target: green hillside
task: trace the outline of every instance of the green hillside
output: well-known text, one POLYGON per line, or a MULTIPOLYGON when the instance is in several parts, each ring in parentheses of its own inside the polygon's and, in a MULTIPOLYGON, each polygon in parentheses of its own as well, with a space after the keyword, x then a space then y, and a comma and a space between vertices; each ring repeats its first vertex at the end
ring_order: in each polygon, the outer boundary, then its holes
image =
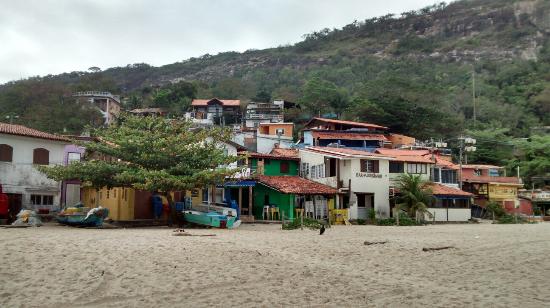
POLYGON ((527 136, 533 126, 550 125, 550 24, 550 2, 542 0, 463 0, 446 5, 440 4, 395 16, 389 15, 352 23, 340 29, 324 29, 304 36, 304 40, 294 45, 240 53, 229 52, 199 57, 159 67, 137 64, 107 69, 99 73, 75 72, 14 82, 0 86, 0 116, 17 113, 19 123, 48 131, 77 133, 97 115, 67 99, 71 92, 79 90, 106 90, 124 96, 127 109, 142 106, 166 106, 175 114, 184 111, 193 97, 239 98, 246 101, 279 98, 300 102, 304 107, 304 115, 295 115, 294 120, 317 114, 334 113, 343 118, 374 122, 388 126, 395 132, 402 132, 421 138, 455 137, 466 130, 499 133, 505 138, 527 136), (475 71, 476 119, 475 123, 472 87, 475 71))

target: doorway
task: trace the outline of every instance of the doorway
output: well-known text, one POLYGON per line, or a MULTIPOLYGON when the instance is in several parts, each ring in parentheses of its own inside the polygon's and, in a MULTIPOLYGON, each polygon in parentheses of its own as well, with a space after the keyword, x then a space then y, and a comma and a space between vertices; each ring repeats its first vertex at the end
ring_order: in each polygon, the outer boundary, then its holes
POLYGON ((9 210, 8 219, 8 224, 10 224, 17 219, 17 214, 21 211, 22 207, 22 194, 13 194, 7 193, 8 199, 8 206, 9 210))
POLYGON ((357 199, 357 219, 361 219, 366 220, 368 219, 369 210, 374 209, 374 194, 372 193, 356 193, 357 199))

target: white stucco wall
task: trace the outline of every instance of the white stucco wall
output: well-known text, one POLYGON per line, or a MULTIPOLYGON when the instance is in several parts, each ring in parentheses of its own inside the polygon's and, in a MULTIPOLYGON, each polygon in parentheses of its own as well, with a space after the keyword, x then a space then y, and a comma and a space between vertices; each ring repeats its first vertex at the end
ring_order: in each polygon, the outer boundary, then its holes
MULTIPOLYGON (((358 208, 357 203, 356 193, 370 193, 374 194, 374 209, 380 217, 388 217, 390 213, 389 200, 389 161, 385 159, 379 159, 379 173, 375 174, 360 173, 360 158, 354 158, 352 159, 339 159, 340 174, 340 178, 343 182, 343 187, 348 187, 351 179, 351 189, 349 214, 350 219, 365 218, 366 210, 358 208)), ((300 152, 301 163, 310 163, 310 167, 314 165, 323 164, 325 155, 321 153, 315 153, 304 150, 300 152)), ((309 178, 312 180, 321 183, 336 187, 337 181, 337 177, 321 178, 309 178)))
POLYGON ((60 183, 47 178, 46 176, 37 170, 33 164, 33 150, 36 148, 43 148, 49 150, 49 165, 62 164, 64 156, 64 150, 66 143, 58 141, 3 134, 0 134, 0 144, 7 144, 13 148, 13 158, 12 162, 0 162, 0 182, 3 186, 4 192, 22 195, 22 208, 33 209, 30 198, 31 194, 44 195, 53 195, 53 206, 51 210, 59 209, 60 201, 60 183))
POLYGON ((275 145, 275 144, 280 143, 279 148, 290 148, 294 143, 292 139, 287 137, 283 137, 279 138, 276 136, 257 134, 257 152, 260 153, 267 154, 271 152, 275 145))
MULTIPOLYGON (((467 222, 471 217, 471 210, 468 208, 428 208, 427 210, 433 215, 435 216, 435 222, 467 222)), ((425 220, 432 221, 432 218, 425 214, 425 220)))
MULTIPOLYGON (((351 185, 352 197, 357 193, 374 193, 374 208, 377 213, 377 217, 388 217, 390 213, 389 198, 389 161, 385 159, 379 159, 379 173, 375 174, 360 172, 360 159, 354 159, 350 161, 351 185)), ((355 217, 350 214, 350 219, 364 218, 357 215, 359 215, 356 198, 353 198, 355 203, 351 204, 352 200, 350 200, 350 205, 351 213, 355 213, 355 217)))

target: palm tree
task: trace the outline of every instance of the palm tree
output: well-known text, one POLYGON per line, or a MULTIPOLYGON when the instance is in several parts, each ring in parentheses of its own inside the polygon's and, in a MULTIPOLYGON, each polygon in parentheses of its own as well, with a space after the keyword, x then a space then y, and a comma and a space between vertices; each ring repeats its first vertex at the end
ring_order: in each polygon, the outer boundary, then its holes
POLYGON ((429 182, 421 178, 420 175, 403 174, 398 177, 396 187, 399 193, 396 205, 397 213, 396 221, 399 226, 399 212, 402 208, 408 211, 409 216, 414 217, 417 212, 426 212, 427 207, 432 204, 433 198, 432 192, 429 186, 429 182))

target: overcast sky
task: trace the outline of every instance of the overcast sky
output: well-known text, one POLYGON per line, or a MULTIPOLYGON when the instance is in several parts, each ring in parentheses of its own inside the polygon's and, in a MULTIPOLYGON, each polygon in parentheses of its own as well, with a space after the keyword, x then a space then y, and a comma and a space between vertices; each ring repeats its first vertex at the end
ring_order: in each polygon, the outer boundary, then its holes
POLYGON ((214 54, 224 51, 244 51, 248 49, 259 49, 300 42, 303 34, 324 28, 339 28, 354 21, 382 15, 418 9, 440 1, 426 0, 203 0, 0 0, 0 83, 31 76, 53 74, 72 71, 85 70, 92 66, 103 68, 143 62, 157 66, 175 62, 209 53, 214 54))

